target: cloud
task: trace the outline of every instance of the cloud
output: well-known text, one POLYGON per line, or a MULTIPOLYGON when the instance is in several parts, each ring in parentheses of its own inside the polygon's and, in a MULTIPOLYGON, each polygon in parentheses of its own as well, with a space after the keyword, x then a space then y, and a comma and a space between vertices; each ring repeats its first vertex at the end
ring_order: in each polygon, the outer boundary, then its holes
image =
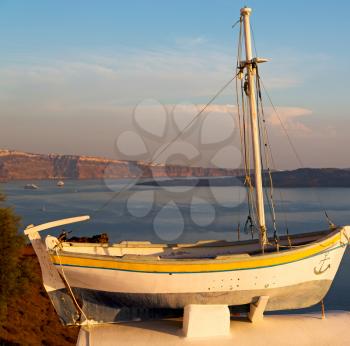
POLYGON ((200 52, 183 49, 178 50, 128 50, 109 56, 86 56, 69 60, 50 60, 43 64, 11 64, 0 66, 0 82, 2 105, 2 111, 21 112, 25 109, 26 113, 48 111, 51 104, 60 105, 60 111, 68 110, 72 108, 91 109, 105 108, 124 103, 134 105, 144 98, 165 99, 189 99, 193 97, 205 97, 214 93, 218 87, 230 77, 232 73, 227 67, 230 66, 228 57, 213 52, 204 57, 200 52))
MULTIPOLYGON (((83 52, 67 55, 63 57, 29 58, 21 57, 21 63, 14 56, 13 63, 1 63, 0 68, 0 97, 2 101, 2 113, 22 113, 27 115, 41 113, 48 115, 52 112, 67 112, 90 109, 97 112, 108 109, 112 111, 120 105, 135 105, 143 99, 152 98, 160 101, 177 102, 209 99, 234 73, 233 63, 234 57, 230 50, 225 50, 206 41, 203 36, 178 39, 177 45, 170 47, 157 47, 146 49, 133 49, 125 47, 111 51, 100 51, 99 53, 83 52)), ((277 73, 272 69, 265 83, 268 88, 290 88, 301 82, 298 78, 284 71, 277 73)), ((233 90, 233 84, 222 93, 225 98, 231 97, 233 90)))
POLYGON ((276 111, 271 107, 267 107, 265 111, 267 119, 268 124, 274 127, 281 127, 281 121, 286 130, 297 131, 304 134, 308 134, 313 131, 300 120, 301 118, 309 116, 313 114, 312 110, 306 108, 298 107, 285 107, 277 106, 276 111))
MULTIPOLYGON (((314 114, 312 110, 307 108, 299 107, 276 106, 274 110, 272 107, 264 107, 265 115, 268 125, 273 129, 277 129, 281 130, 281 121, 284 128, 288 131, 293 131, 298 132, 298 135, 315 134, 313 130, 302 121, 314 114)), ((230 104, 221 105, 217 104, 213 104, 206 108, 206 113, 229 114, 235 118, 237 115, 237 106, 230 104)), ((328 130, 323 132, 334 133, 334 126, 328 130)), ((196 106, 200 110, 206 105, 201 104, 196 106)))
POLYGON ((302 79, 296 75, 281 74, 276 76, 271 75, 267 75, 267 76, 264 80, 264 86, 265 84, 268 89, 283 89, 295 87, 301 84, 302 84, 302 79))
POLYGON ((195 46, 203 44, 208 42, 208 41, 205 37, 201 36, 196 36, 198 37, 181 37, 176 39, 175 41, 177 45, 182 46, 195 46))

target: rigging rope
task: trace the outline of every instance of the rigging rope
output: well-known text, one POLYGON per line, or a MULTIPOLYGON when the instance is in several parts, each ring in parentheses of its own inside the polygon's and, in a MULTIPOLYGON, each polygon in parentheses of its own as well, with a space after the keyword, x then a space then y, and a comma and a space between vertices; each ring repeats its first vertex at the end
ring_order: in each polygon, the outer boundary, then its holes
MULTIPOLYGON (((212 103, 237 77, 239 73, 236 73, 233 77, 222 86, 218 91, 206 104, 192 119, 179 133, 160 150, 148 164, 151 165, 155 163, 155 162, 160 156, 167 149, 176 141, 180 138, 183 134, 197 119, 212 103)), ((121 190, 117 192, 99 208, 94 210, 93 213, 97 213, 105 208, 114 200, 124 192, 128 190, 129 185, 125 185, 121 190)))
MULTIPOLYGON (((65 283, 74 302, 76 306, 80 312, 82 316, 84 316, 87 325, 91 324, 91 321, 90 321, 80 305, 77 300, 71 287, 65 274, 61 259, 61 258, 58 251, 58 245, 55 246, 55 250, 57 257, 58 257, 61 271, 63 280, 65 283)), ((77 324, 81 325, 81 323, 79 323, 77 324)))
MULTIPOLYGON (((279 246, 278 241, 278 237, 276 219, 275 206, 273 194, 274 190, 271 168, 269 162, 271 162, 272 168, 276 171, 276 166, 274 160, 267 130, 265 114, 262 99, 261 87, 260 83, 261 79, 259 74, 258 65, 256 63, 256 73, 257 99, 257 108, 259 113, 259 102, 262 116, 262 125, 259 120, 260 131, 263 133, 264 143, 263 149, 265 158, 265 163, 269 179, 270 191, 270 195, 266 198, 268 201, 273 224, 274 232, 274 239, 277 249, 279 246)), ((253 27, 250 22, 250 27, 252 35, 253 46, 254 48, 255 56, 258 57, 258 55, 255 38, 253 27)), ((286 215, 283 211, 283 216, 285 224, 286 229, 288 229, 287 224, 287 220, 286 215)), ((282 204, 284 200, 281 191, 279 189, 279 195, 282 204)), ((265 189, 265 195, 267 195, 267 191, 265 189)), ((258 121, 260 118, 258 115, 258 121)), ((262 166, 263 168, 263 161, 262 166)))
MULTIPOLYGON (((273 158, 268 136, 264 109, 262 99, 258 66, 255 66, 256 72, 256 88, 258 97, 257 98, 257 108, 259 128, 260 134, 262 133, 262 137, 261 135, 259 140, 263 142, 263 150, 265 161, 265 169, 267 170, 269 181, 270 192, 268 195, 267 189, 264 189, 266 197, 269 207, 273 225, 274 232, 273 234, 274 240, 277 250, 279 250, 279 239, 277 229, 276 220, 275 205, 273 193, 274 189, 271 171, 269 156, 273 162, 273 158), (261 117, 262 123, 260 120, 261 117)), ((263 163, 262 152, 261 154, 261 164, 263 168, 263 163)), ((265 179, 265 173, 264 176, 265 179)))
MULTIPOLYGON (((261 78, 257 72, 257 77, 259 84, 261 83, 262 88, 267 96, 268 99, 271 105, 273 110, 277 117, 282 129, 286 136, 289 144, 298 162, 299 167, 301 168, 305 167, 299 154, 287 130, 287 129, 282 120, 261 78)), ((329 221, 328 215, 326 209, 317 192, 313 188, 312 192, 316 198, 320 206, 324 213, 327 220, 330 225, 330 229, 333 225, 329 221)), ((258 56, 254 32, 252 25, 250 25, 252 36, 253 45, 256 56, 258 56)), ((289 240, 289 232, 287 224, 287 216, 285 211, 282 212, 286 229, 286 233, 289 240)), ((276 171, 276 166, 273 159, 271 148, 270 144, 268 144, 269 148, 272 165, 276 171)), ((279 194, 281 202, 284 203, 285 199, 284 198, 281 190, 279 188, 279 194)), ((306 173, 310 176, 310 172, 308 170, 306 173)), ((266 124, 264 120, 262 121, 266 124)), ((258 68, 257 71, 258 73, 258 68)))
MULTIPOLYGON (((240 135, 241 151, 244 163, 245 179, 244 184, 247 188, 248 202, 248 215, 246 224, 257 225, 257 205, 254 193, 251 176, 251 163, 249 133, 250 127, 247 123, 247 117, 248 101, 244 94, 248 92, 247 87, 247 82, 240 78, 240 97, 238 92, 239 84, 236 77, 242 77, 243 69, 240 65, 242 52, 242 16, 238 21, 234 23, 233 27, 239 23, 239 31, 237 55, 236 74, 227 82, 218 91, 181 131, 158 152, 149 163, 151 165, 175 142, 180 138, 183 134, 213 102, 235 79, 236 81, 236 89, 237 111, 240 135)), ((257 64, 254 66, 256 73, 257 103, 259 134, 260 142, 263 142, 263 149, 265 161, 265 167, 267 170, 270 188, 270 193, 266 198, 269 206, 273 224, 274 232, 274 238, 277 246, 278 239, 275 208, 273 194, 273 184, 271 171, 269 161, 276 170, 266 127, 266 122, 263 107, 261 91, 264 90, 273 109, 277 117, 300 166, 303 167, 302 161, 283 123, 259 74, 257 64), (262 124, 260 119, 262 117, 262 124)), ((107 207, 110 203, 124 192, 128 190, 129 186, 125 185, 122 189, 118 191, 108 200, 98 208, 92 212, 97 213, 107 207)), ((251 26, 254 49, 257 57, 257 51, 255 41, 254 32, 251 26)), ((289 236, 286 214, 283 212, 288 238, 289 236)), ((326 211, 318 197, 319 203, 327 216, 326 211)), ((282 192, 279 190, 281 202, 283 203, 283 199, 282 192)), ((261 162, 263 168, 263 157, 261 152, 261 162)))
MULTIPOLYGON (((260 77, 260 81, 264 91, 267 96, 273 110, 286 136, 290 146, 298 162, 299 166, 299 168, 304 168, 305 166, 302 161, 302 160, 297 151, 290 137, 286 127, 281 118, 270 96, 262 79, 260 77)), ((315 189, 311 189, 313 194, 314 194, 320 207, 323 211, 327 220, 328 216, 327 211, 324 205, 315 189)), ((310 172, 306 169, 306 174, 311 178, 310 172)))
POLYGON ((297 160, 300 167, 304 167, 304 165, 293 143, 285 126, 274 104, 273 103, 271 98, 264 84, 262 79, 260 77, 260 81, 264 91, 266 94, 273 110, 276 115, 285 134, 290 145, 297 160))
MULTIPOLYGON (((272 165, 272 169, 276 171, 277 167, 274 160, 266 126, 265 116, 263 114, 264 120, 263 118, 264 127, 266 132, 267 138, 268 150, 270 154, 271 163, 272 165)), ((283 207, 280 212, 282 214, 282 218, 283 218, 287 236, 289 240, 289 238, 288 221, 286 212, 283 207)), ((251 22, 250 25, 254 50, 256 57, 259 57, 258 53, 256 43, 254 32, 251 22)), ((259 96, 261 100, 261 107, 263 107, 262 102, 261 88, 260 84, 263 85, 264 90, 266 91, 264 87, 263 83, 257 68, 257 77, 259 84, 259 96)), ((285 199, 281 190, 282 189, 278 189, 278 193, 280 198, 281 204, 285 204, 285 199)), ((271 169, 269 172, 270 185, 273 181, 272 180, 271 169)), ((271 99, 268 94, 268 97, 270 101, 270 103, 273 103, 271 99)))

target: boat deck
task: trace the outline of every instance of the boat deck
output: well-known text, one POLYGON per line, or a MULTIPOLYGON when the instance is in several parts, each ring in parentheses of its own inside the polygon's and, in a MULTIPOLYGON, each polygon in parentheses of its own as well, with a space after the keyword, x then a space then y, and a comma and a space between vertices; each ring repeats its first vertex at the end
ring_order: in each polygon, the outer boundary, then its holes
MULTIPOLYGON (((258 239, 231 242, 212 240, 199 241, 195 243, 171 244, 156 244, 146 241, 123 241, 117 244, 99 243, 78 243, 66 241, 62 243, 62 254, 68 254, 73 253, 78 256, 98 258, 117 258, 125 260, 140 260, 147 261, 181 259, 210 259, 223 260, 228 259, 233 256, 251 256, 261 254, 261 250, 260 243, 258 239)), ((319 231, 280 237, 279 242, 280 247, 279 251, 289 250, 293 247, 299 247, 309 244, 322 238, 332 233, 332 230, 319 231)), ((265 248, 265 254, 276 252, 276 246, 272 239, 269 244, 265 248)))

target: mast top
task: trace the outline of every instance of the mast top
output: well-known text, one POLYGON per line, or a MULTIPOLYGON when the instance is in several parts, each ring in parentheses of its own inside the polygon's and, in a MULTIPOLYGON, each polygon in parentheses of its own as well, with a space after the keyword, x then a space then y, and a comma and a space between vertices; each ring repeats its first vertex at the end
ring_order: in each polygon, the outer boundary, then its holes
POLYGON ((250 15, 252 11, 252 9, 248 7, 242 7, 240 11, 241 15, 250 15))

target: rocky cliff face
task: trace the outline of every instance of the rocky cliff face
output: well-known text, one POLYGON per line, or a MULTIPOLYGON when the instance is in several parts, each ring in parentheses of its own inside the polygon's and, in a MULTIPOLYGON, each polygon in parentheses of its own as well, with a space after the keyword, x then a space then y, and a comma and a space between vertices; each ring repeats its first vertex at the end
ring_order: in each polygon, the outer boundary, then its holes
POLYGON ((151 165, 144 162, 139 162, 116 160, 94 157, 72 155, 44 154, 35 154, 23 152, 6 150, 0 150, 0 181, 17 180, 58 179, 113 179, 135 177, 141 177, 145 178, 156 177, 177 177, 228 176, 241 174, 241 170, 230 170, 215 168, 189 167, 179 166, 167 166, 156 164, 151 165))

